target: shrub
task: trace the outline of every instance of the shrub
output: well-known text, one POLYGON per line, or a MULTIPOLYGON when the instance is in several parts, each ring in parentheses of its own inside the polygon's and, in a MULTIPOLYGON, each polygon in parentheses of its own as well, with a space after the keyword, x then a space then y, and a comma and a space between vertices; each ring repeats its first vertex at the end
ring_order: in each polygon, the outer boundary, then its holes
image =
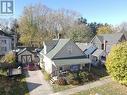
POLYGON ((8 52, 1 60, 1 62, 9 63, 13 63, 11 64, 16 63, 16 57, 14 53, 12 52, 8 52))
POLYGON ((124 42, 113 46, 109 54, 108 55, 107 59, 106 60, 106 67, 108 72, 114 80, 118 81, 119 83, 127 85, 127 42, 124 42))
POLYGON ((49 74, 45 71, 44 72, 44 79, 48 81, 49 80, 51 79, 51 75, 49 74))
POLYGON ((79 75, 81 79, 82 82, 87 82, 88 80, 88 75, 90 75, 86 72, 80 72, 79 75))
POLYGON ((56 84, 61 85, 66 85, 67 83, 65 79, 61 77, 62 78, 60 78, 56 81, 55 82, 56 84))
POLYGON ((67 83, 70 84, 71 84, 75 77, 74 76, 72 73, 69 73, 67 76, 67 83))
POLYGON ((88 80, 91 81, 95 80, 95 78, 93 74, 91 73, 87 75, 88 80))
POLYGON ((72 80, 71 83, 73 85, 79 85, 81 83, 77 80, 72 80))

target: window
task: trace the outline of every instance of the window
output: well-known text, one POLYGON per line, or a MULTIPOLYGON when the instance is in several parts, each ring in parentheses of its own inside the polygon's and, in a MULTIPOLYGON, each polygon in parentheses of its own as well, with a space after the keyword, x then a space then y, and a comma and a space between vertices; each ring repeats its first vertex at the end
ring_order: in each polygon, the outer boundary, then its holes
POLYGON ((1 47, 1 51, 5 51, 6 52, 7 51, 7 47, 1 47))
POLYGON ((6 44, 6 40, 1 40, 2 45, 3 44, 6 44))

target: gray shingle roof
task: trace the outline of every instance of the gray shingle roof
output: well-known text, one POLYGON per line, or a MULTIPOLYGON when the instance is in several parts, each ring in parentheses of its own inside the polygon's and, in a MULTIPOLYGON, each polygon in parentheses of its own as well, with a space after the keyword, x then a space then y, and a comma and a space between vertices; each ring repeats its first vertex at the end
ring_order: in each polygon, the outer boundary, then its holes
POLYGON ((83 51, 84 51, 89 48, 92 44, 82 43, 76 43, 77 46, 83 51))
POLYGON ((52 47, 52 50, 47 53, 46 56, 47 56, 51 59, 62 49, 65 45, 66 44, 71 40, 69 39, 59 39, 57 43, 53 49, 52 47))
POLYGON ((119 39, 120 39, 123 34, 124 33, 114 33, 110 34, 101 34, 96 36, 100 39, 100 41, 103 43, 104 40, 108 41, 108 43, 117 43, 119 39))
POLYGON ((21 50, 20 50, 17 55, 19 55, 23 53, 24 51, 28 51, 32 53, 29 49, 25 48, 21 50))
POLYGON ((49 42, 45 42, 45 44, 47 48, 46 51, 47 49, 47 53, 51 51, 57 44, 58 43, 58 39, 53 39, 53 40, 49 42))

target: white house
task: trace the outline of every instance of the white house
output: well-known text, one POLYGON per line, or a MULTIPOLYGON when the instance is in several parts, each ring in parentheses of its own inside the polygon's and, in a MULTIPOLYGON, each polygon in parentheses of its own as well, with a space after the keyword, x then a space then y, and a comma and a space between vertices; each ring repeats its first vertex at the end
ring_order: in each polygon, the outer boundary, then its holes
POLYGON ((65 72, 69 70, 70 71, 76 71, 82 69, 83 69, 83 67, 87 64, 91 63, 90 59, 86 58, 86 57, 80 48, 73 42, 69 39, 55 39, 49 42, 44 42, 44 48, 40 53, 40 63, 41 67, 45 69, 45 71, 52 75, 52 76, 56 76, 60 74, 61 72, 65 72))
POLYGON ((5 33, 1 30, 0 31, 0 55, 4 55, 11 50, 12 50, 12 37, 5 33))

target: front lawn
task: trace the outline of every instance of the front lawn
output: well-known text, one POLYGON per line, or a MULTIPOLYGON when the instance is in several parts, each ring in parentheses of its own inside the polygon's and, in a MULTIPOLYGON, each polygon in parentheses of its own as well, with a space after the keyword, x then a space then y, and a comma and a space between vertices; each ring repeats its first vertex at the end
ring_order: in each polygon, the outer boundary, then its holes
POLYGON ((25 81, 25 77, 23 76, 19 76, 11 78, 1 75, 0 76, 0 95, 29 95, 28 92, 29 92, 25 81))
POLYGON ((127 95, 127 87, 123 85, 119 84, 115 82, 111 82, 111 83, 106 84, 102 86, 98 87, 85 91, 80 92, 78 93, 72 94, 75 95, 95 95, 97 93, 100 95, 127 95))
POLYGON ((51 85, 55 93, 56 92, 61 91, 75 87, 81 85, 89 83, 93 81, 95 81, 104 77, 108 75, 105 68, 103 67, 93 67, 92 65, 91 70, 89 73, 86 67, 86 71, 82 71, 75 73, 71 73, 71 72, 66 75, 66 78, 68 82, 68 84, 62 85, 57 84, 59 82, 56 82, 56 84, 52 84, 51 85))

